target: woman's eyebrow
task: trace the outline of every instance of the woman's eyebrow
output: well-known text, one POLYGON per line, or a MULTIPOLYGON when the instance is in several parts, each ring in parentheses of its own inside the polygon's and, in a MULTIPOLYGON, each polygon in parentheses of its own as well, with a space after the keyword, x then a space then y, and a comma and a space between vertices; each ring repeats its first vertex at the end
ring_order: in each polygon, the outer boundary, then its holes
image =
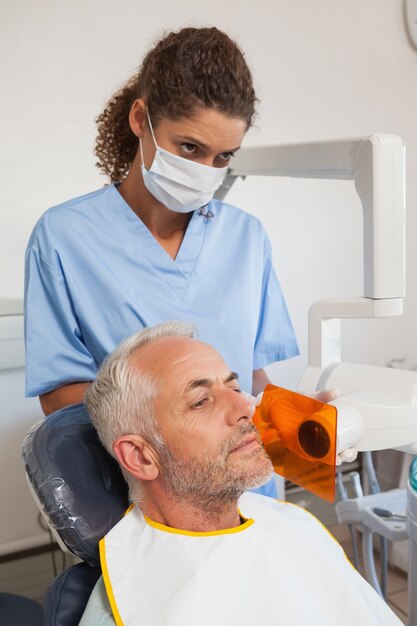
POLYGON ((186 143, 194 144, 203 149, 208 150, 209 148, 207 145, 200 141, 195 138, 188 136, 179 135, 176 140, 186 143))
MULTIPOLYGON (((195 138, 189 136, 177 135, 177 140, 182 142, 184 143, 188 143, 196 145, 204 150, 208 151, 210 147, 195 138)), ((230 149, 223 150, 222 152, 229 152, 233 153, 237 152, 240 148, 240 146, 238 146, 238 147, 230 149)))

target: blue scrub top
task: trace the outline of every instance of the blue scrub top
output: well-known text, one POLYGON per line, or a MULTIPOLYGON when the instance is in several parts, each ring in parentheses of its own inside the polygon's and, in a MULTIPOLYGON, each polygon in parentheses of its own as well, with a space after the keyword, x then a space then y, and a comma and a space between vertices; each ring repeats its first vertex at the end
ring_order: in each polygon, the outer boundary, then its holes
POLYGON ((26 254, 25 302, 26 366, 26 394, 36 396, 70 383, 93 380, 102 361, 124 339, 143 328, 168 320, 193 321, 201 339, 215 347, 232 370, 238 373, 242 390, 251 392, 253 370, 298 354, 298 348, 283 296, 272 266, 270 242, 259 220, 232 206, 214 200, 207 206, 213 217, 194 212, 175 261, 171 258, 124 200, 113 184, 50 209, 39 220, 31 236, 26 254))

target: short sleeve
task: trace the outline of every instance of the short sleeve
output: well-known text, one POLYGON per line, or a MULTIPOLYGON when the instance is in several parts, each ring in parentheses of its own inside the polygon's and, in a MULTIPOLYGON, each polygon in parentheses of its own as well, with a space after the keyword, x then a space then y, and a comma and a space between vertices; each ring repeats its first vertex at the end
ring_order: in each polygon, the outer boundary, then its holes
POLYGON ((265 234, 265 242, 263 268, 262 289, 257 333, 254 351, 254 370, 262 368, 276 361, 284 360, 298 355, 299 351, 295 335, 281 288, 272 263, 272 253, 270 243, 265 234))
POLYGON ((97 368, 93 358, 83 342, 82 335, 74 310, 64 276, 58 263, 54 265, 44 257, 36 239, 33 237, 26 252, 25 275, 25 333, 26 355, 26 396, 35 396, 48 392, 67 384, 94 380, 97 368))

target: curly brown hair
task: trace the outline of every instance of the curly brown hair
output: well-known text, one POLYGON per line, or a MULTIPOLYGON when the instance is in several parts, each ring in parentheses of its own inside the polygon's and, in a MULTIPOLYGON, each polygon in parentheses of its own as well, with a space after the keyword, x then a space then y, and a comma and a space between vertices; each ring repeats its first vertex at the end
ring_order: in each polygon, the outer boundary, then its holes
POLYGON ((248 128, 253 124, 256 98, 252 82, 252 77, 241 50, 227 35, 216 28, 187 28, 167 34, 146 55, 139 70, 108 102, 104 111, 95 120, 98 126, 95 153, 98 159, 97 166, 114 182, 120 181, 125 177, 137 151, 139 141, 130 128, 128 118, 132 104, 138 98, 145 99, 149 113, 155 126, 161 118, 178 119, 185 116, 190 116, 197 107, 213 108, 230 116, 244 119, 248 128))

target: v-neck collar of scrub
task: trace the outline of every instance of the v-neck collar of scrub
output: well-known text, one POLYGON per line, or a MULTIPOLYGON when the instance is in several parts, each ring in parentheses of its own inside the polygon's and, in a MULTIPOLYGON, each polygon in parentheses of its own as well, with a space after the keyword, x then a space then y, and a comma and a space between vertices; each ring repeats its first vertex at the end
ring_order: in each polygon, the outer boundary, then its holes
POLYGON ((113 184, 113 193, 115 197, 115 205, 128 224, 130 231, 141 236, 141 245, 138 252, 145 254, 148 260, 166 283, 183 299, 203 245, 209 219, 200 214, 198 210, 194 211, 187 228, 179 250, 175 260, 169 255, 139 217, 131 208, 117 190, 117 186, 113 184))

